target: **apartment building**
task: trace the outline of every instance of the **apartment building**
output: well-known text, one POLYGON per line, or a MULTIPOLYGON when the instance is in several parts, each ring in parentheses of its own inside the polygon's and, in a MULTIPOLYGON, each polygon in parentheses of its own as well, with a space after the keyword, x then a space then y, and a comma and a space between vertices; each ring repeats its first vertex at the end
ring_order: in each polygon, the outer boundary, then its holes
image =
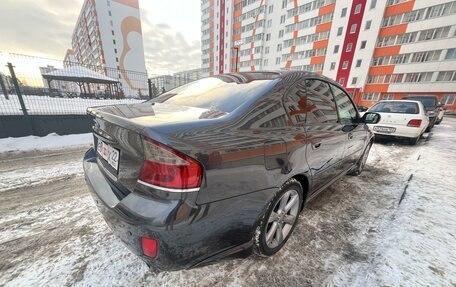
POLYGON ((89 66, 106 75, 113 78, 119 79, 122 89, 127 96, 137 95, 139 90, 143 93, 147 93, 147 79, 144 55, 139 6, 138 0, 85 0, 73 32, 72 41, 72 49, 67 52, 66 58, 70 57, 79 63, 89 66), (145 79, 137 80, 143 73, 145 79))
POLYGON ((174 73, 173 75, 174 79, 174 86, 177 87, 191 82, 200 79, 202 76, 202 69, 200 68, 196 68, 198 69, 193 69, 174 73))
POLYGON ((175 86, 174 81, 174 77, 171 75, 160 75, 150 78, 150 79, 152 83, 156 87, 158 92, 161 93, 164 91, 168 91, 174 88, 175 86))
POLYGON ((342 1, 324 0, 201 0, 202 19, 202 59, 203 75, 214 75, 237 71, 278 70, 298 70, 309 71, 324 75, 335 80, 347 89, 358 105, 370 106, 379 100, 388 99, 399 99, 406 95, 425 94, 437 95, 450 111, 456 109, 456 1, 444 0, 348 0, 342 1))

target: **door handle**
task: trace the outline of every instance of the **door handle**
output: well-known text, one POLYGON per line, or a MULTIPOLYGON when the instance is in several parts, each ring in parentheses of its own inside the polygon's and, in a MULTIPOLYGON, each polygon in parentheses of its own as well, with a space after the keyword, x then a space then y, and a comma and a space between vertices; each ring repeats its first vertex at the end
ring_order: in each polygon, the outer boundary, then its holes
POLYGON ((321 145, 321 142, 316 143, 312 144, 312 146, 314 149, 318 149, 321 145))

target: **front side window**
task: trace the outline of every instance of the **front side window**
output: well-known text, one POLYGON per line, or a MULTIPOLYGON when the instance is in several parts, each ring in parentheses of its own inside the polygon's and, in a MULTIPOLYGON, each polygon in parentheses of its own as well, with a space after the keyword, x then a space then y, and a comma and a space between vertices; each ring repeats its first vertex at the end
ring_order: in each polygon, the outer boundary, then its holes
POLYGON ((337 114, 336 105, 329 86, 326 82, 314 79, 310 79, 305 81, 307 98, 306 103, 306 124, 324 124, 329 123, 333 124, 338 122, 337 114))
POLYGON ((347 124, 356 122, 357 120, 357 114, 356 109, 351 100, 349 96, 340 88, 334 85, 330 85, 333 91, 339 115, 340 122, 343 124, 347 124))

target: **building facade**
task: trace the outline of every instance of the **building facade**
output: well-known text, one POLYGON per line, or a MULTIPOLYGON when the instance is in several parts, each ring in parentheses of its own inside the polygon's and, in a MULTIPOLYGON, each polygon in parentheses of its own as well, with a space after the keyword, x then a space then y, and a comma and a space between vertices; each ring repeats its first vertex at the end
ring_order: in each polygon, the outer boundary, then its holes
POLYGON ((66 57, 72 57, 76 62, 81 63, 94 69, 112 78, 119 79, 122 89, 126 96, 135 96, 139 93, 147 93, 147 74, 145 64, 139 5, 138 0, 85 0, 73 32, 72 41, 72 50, 68 51, 66 57))
POLYGON ((174 79, 174 87, 178 87, 185 84, 195 81, 202 78, 202 69, 200 68, 196 68, 198 69, 193 69, 174 73, 173 75, 174 79))
POLYGON ((444 0, 427 1, 423 0, 348 0, 344 1, 326 0, 201 0, 202 18, 202 60, 203 76, 238 71, 277 70, 303 70, 322 74, 338 82, 347 89, 358 105, 370 106, 379 100, 388 99, 400 99, 406 95, 437 95, 450 111, 456 109, 456 1, 444 0))
POLYGON ((150 78, 150 79, 152 83, 157 89, 159 94, 161 94, 164 88, 164 91, 168 91, 174 88, 175 87, 174 82, 174 77, 171 75, 159 75, 161 76, 157 76, 150 78))

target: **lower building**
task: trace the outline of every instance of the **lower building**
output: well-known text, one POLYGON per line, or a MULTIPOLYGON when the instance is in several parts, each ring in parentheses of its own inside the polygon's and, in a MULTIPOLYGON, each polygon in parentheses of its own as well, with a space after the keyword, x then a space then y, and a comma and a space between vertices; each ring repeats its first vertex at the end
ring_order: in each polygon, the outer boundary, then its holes
POLYGON ((185 71, 178 72, 173 74, 174 80, 174 86, 176 87, 198 80, 198 79, 202 78, 202 70, 203 69, 199 68, 198 69, 194 69, 185 71))
POLYGON ((152 85, 154 85, 158 92, 158 94, 160 94, 164 91, 168 91, 174 88, 174 77, 171 75, 159 75, 161 76, 157 76, 150 78, 152 85))

